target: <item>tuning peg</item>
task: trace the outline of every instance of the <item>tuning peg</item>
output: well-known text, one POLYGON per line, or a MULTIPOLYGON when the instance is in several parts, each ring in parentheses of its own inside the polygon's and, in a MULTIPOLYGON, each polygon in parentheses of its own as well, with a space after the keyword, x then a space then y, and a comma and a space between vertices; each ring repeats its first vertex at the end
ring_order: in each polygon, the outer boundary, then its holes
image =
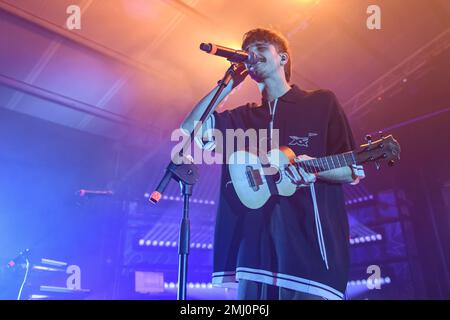
POLYGON ((395 165, 395 161, 394 160, 390 160, 389 162, 388 160, 388 165, 392 167, 393 166, 395 165))
POLYGON ((369 134, 368 133, 365 137, 366 142, 367 140, 368 145, 371 145, 372 141, 372 136, 369 134))
POLYGON ((384 133, 381 131, 378 132, 380 136, 380 139, 384 139, 384 133))

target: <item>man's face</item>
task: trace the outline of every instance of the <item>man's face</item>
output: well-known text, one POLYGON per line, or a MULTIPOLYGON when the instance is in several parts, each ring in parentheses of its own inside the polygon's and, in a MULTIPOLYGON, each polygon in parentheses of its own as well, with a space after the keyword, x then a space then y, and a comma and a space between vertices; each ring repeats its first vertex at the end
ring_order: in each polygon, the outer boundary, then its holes
POLYGON ((252 43, 244 49, 248 53, 254 53, 258 57, 264 57, 266 61, 264 62, 259 62, 254 65, 246 65, 249 71, 249 75, 257 82, 263 82, 266 78, 270 77, 274 73, 279 72, 279 67, 284 74, 284 66, 280 64, 281 59, 280 55, 277 51, 276 46, 266 42, 259 41, 252 43))

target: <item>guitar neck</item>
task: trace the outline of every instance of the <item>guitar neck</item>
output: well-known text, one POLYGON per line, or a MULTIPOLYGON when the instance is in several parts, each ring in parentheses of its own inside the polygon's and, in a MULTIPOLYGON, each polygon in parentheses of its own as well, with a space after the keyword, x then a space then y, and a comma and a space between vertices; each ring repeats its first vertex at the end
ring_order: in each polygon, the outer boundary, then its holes
POLYGON ((352 150, 351 152, 344 153, 323 157, 313 159, 309 160, 305 160, 297 162, 296 164, 309 173, 317 173, 356 164, 358 164, 355 154, 352 150))

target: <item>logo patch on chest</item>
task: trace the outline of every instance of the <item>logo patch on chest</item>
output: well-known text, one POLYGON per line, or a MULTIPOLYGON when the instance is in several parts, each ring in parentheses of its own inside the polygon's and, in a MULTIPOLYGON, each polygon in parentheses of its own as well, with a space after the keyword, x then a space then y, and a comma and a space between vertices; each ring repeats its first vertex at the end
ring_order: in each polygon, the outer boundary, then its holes
POLYGON ((296 146, 309 147, 310 138, 311 138, 318 135, 317 133, 311 133, 311 132, 307 134, 309 135, 305 137, 293 136, 289 136, 290 140, 291 139, 288 145, 292 146, 296 146))

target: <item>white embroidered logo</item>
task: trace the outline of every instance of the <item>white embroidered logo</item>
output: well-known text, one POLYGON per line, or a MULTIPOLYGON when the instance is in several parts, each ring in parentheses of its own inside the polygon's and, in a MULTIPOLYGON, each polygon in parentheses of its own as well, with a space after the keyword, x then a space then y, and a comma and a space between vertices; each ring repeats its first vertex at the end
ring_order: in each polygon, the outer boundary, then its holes
POLYGON ((308 136, 304 137, 293 136, 289 136, 289 137, 291 140, 288 145, 292 146, 296 146, 309 147, 309 139, 314 136, 316 136, 319 134, 315 133, 308 133, 308 136))

